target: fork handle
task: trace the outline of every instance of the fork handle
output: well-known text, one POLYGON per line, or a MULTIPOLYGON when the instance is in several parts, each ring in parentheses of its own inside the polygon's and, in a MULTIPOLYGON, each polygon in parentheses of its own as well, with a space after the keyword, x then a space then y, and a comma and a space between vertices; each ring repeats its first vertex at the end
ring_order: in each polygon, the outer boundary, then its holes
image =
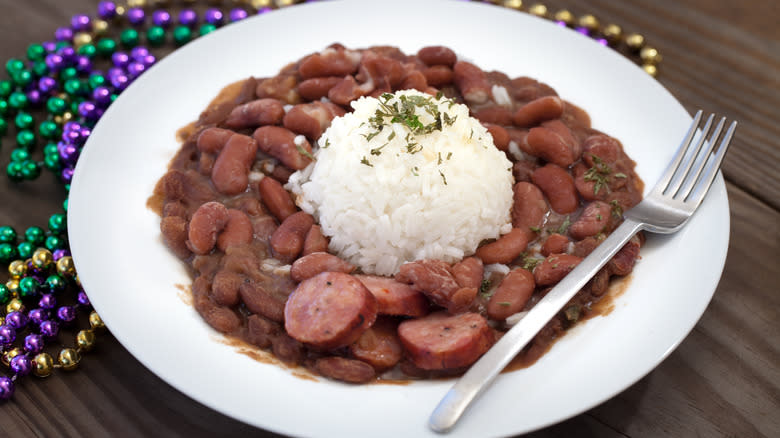
POLYGON ((579 264, 567 275, 514 326, 462 376, 446 394, 435 409, 429 420, 429 427, 436 432, 446 432, 452 428, 474 399, 484 391, 504 368, 525 346, 596 273, 639 231, 643 228, 644 224, 627 217, 622 224, 617 228, 579 264))

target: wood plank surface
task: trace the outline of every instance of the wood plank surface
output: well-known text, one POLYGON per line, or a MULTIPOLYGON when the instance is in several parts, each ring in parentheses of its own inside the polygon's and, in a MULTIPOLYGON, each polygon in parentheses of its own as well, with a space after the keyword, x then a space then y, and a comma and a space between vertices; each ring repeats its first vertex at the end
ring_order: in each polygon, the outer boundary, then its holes
MULTIPOLYGON (((739 120, 740 128, 724 165, 731 211, 730 249, 721 281, 706 312, 687 338, 651 373, 610 400, 581 415, 534 433, 532 437, 780 437, 780 274, 780 177, 780 130, 777 117, 780 98, 780 2, 757 0, 734 2, 699 0, 640 0, 624 2, 605 0, 552 0, 546 3, 552 11, 566 7, 576 14, 592 13, 602 21, 620 24, 626 32, 641 32, 664 56, 658 80, 692 112, 700 108, 739 120)), ((278 435, 235 421, 185 396, 148 371, 108 333, 100 337, 96 350, 86 356, 77 372, 58 372, 46 379, 22 378, 12 401, 0 404, 0 437, 60 437, 151 436, 177 437, 224 436, 267 437, 278 435)), ((73 13, 94 13, 98 0, 0 0, 0 61, 23 56, 28 44, 49 39, 56 28, 68 24, 73 13)), ((46 171, 33 183, 13 184, 0 174, 0 225, 12 225, 20 229, 33 225, 44 226, 50 214, 60 211, 65 192, 46 171)), ((4 170, 13 142, 6 135, 0 150, 0 163, 4 170)))

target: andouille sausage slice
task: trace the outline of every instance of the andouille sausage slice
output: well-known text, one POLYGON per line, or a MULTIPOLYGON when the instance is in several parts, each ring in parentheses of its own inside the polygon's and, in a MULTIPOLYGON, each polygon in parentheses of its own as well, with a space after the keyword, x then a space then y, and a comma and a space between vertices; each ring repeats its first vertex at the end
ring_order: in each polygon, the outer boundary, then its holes
POLYGON ((388 315, 419 317, 427 315, 429 311, 429 304, 427 299, 420 291, 413 289, 410 285, 399 282, 391 278, 369 275, 355 275, 356 278, 361 281, 376 298, 378 306, 378 313, 388 315))
POLYGON ((494 335, 485 318, 477 313, 464 313, 452 316, 442 312, 438 312, 423 318, 403 321, 399 326, 398 333, 407 355, 414 365, 422 369, 431 370, 438 370, 465 367, 473 363, 494 344, 494 335))
POLYGON ((399 272, 395 275, 395 279, 403 283, 411 284, 413 288, 420 291, 436 304, 451 310, 455 307, 462 308, 462 302, 453 300, 455 295, 461 288, 456 281, 454 277, 449 264, 440 260, 428 260, 422 260, 406 263, 399 268, 399 272))
POLYGON ((377 310, 377 302, 373 295, 359 280, 349 274, 334 272, 326 272, 301 282, 288 298, 285 307, 285 328, 288 334, 295 339, 320 349, 327 350, 343 347, 355 342, 376 320, 377 310))

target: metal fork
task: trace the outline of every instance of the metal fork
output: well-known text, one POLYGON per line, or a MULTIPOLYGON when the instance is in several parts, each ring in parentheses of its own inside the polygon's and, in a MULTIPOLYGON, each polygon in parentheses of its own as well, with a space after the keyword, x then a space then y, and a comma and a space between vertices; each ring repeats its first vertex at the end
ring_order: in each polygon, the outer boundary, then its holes
POLYGON ((738 123, 732 122, 716 150, 715 146, 726 121, 725 117, 720 120, 708 142, 706 138, 712 126, 714 115, 709 116, 700 134, 696 135, 702 116, 701 109, 696 115, 675 156, 658 182, 646 198, 624 214, 624 221, 588 256, 563 279, 458 380, 434 410, 429 420, 430 428, 438 432, 445 432, 452 428, 474 399, 485 391, 499 373, 567 302, 619 251, 628 240, 641 230, 668 234, 679 230, 693 214, 705 197, 719 169, 738 123))

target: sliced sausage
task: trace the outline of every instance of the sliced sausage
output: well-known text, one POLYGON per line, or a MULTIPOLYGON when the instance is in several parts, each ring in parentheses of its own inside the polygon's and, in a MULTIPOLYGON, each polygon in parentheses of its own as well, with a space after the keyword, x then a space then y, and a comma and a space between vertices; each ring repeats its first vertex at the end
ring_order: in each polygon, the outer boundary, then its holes
POLYGON ((484 317, 476 313, 468 313, 452 316, 442 312, 438 312, 422 318, 404 321, 399 325, 398 333, 407 355, 414 365, 422 369, 431 370, 438 370, 465 367, 473 363, 492 346, 494 339, 493 333, 484 317))
POLYGON ((399 269, 399 272, 395 275, 395 279, 403 283, 411 284, 413 288, 419 290, 429 298, 433 303, 451 310, 455 310, 454 306, 459 308, 462 303, 453 301, 454 294, 461 288, 456 281, 448 264, 440 260, 422 260, 403 264, 399 269))
POLYGON ((377 301, 379 314, 402 316, 419 317, 428 314, 429 304, 424 294, 408 285, 395 280, 391 278, 371 275, 355 275, 356 278, 362 282, 375 297, 377 301))
POLYGON ((361 282, 351 275, 335 272, 326 272, 301 282, 289 297, 285 307, 285 328, 288 334, 299 341, 321 349, 328 350, 346 346, 354 342, 375 322, 377 313, 377 302, 373 295, 361 282))

